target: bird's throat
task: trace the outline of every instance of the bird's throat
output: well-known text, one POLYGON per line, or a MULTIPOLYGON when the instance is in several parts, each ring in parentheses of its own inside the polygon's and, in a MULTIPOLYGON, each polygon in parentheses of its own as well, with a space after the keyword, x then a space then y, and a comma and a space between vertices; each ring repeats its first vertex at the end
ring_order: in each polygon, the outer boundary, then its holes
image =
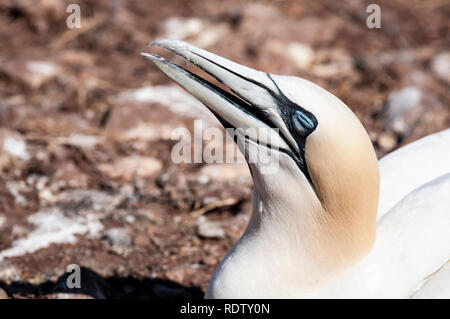
POLYGON ((253 210, 248 226, 240 239, 228 254, 217 270, 209 286, 207 297, 222 298, 241 298, 255 297, 268 298, 275 297, 298 298, 307 297, 320 289, 334 278, 363 258, 370 251, 373 241, 372 234, 367 235, 358 225, 357 212, 352 213, 353 218, 343 219, 338 214, 326 210, 305 178, 304 184, 297 179, 295 185, 302 185, 301 189, 288 186, 289 179, 278 175, 272 179, 268 176, 262 176, 254 173, 253 210), (277 193, 274 189, 283 189, 282 193, 277 193), (283 185, 275 184, 281 180, 283 185))

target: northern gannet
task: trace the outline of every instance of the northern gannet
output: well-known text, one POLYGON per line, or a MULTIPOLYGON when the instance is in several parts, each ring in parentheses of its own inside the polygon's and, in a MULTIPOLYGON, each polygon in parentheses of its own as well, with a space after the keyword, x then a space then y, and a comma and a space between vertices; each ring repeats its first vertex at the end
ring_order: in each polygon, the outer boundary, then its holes
POLYGON ((233 91, 234 95, 157 55, 142 53, 169 77, 206 105, 226 127, 277 129, 276 137, 269 140, 259 137, 239 136, 237 140, 246 145, 245 156, 247 160, 250 153, 266 153, 279 159, 279 168, 275 174, 264 174, 259 164, 248 161, 254 184, 252 197, 253 211, 245 232, 218 267, 207 288, 205 298, 407 298, 417 296, 450 297, 450 282, 440 282, 450 279, 450 267, 446 266, 450 257, 450 129, 434 134, 400 149, 378 161, 370 139, 362 124, 350 109, 339 99, 314 83, 297 77, 269 74, 246 67, 181 41, 162 39, 149 43, 172 51, 201 68, 233 91), (381 167, 381 199, 379 204, 381 167))

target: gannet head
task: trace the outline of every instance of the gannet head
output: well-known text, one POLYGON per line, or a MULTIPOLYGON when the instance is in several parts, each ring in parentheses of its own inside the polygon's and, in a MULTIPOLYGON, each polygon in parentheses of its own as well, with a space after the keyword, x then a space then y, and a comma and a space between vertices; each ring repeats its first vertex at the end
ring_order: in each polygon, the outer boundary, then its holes
MULTIPOLYGON (((244 129, 259 128, 272 129, 276 134, 254 136, 250 133, 237 139, 248 146, 246 157, 252 153, 264 153, 279 160, 279 168, 274 174, 264 174, 259 163, 249 163, 258 197, 269 214, 252 217, 254 223, 272 219, 279 220, 284 213, 296 225, 294 218, 314 231, 306 237, 314 238, 315 245, 322 248, 317 250, 317 258, 349 261, 362 256, 369 250, 374 240, 378 200, 379 176, 376 156, 370 140, 361 123, 349 108, 331 93, 308 81, 297 77, 269 74, 243 66, 184 42, 167 39, 154 41, 150 44, 171 50, 204 70, 230 89, 235 95, 224 90, 196 75, 154 54, 142 53, 168 76, 206 105, 225 126, 244 129)), ((294 232, 304 231, 297 228, 294 232)))

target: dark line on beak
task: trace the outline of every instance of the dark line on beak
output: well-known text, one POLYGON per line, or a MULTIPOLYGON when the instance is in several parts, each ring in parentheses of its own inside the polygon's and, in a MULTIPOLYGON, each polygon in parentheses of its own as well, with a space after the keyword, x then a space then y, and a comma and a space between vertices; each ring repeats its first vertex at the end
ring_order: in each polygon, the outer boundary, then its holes
MULTIPOLYGON (((245 101, 212 83, 189 71, 159 56, 154 54, 149 54, 155 57, 160 61, 165 64, 185 74, 192 79, 217 94, 238 109, 267 125, 269 127, 273 127, 263 119, 265 118, 260 118, 249 110, 256 110, 252 106, 245 101)), ((203 103, 214 115, 225 128, 235 128, 207 105, 203 103)), ((270 145, 267 145, 257 140, 256 143, 267 147, 272 148, 270 145)), ((282 151, 289 152, 281 148, 276 148, 280 151, 282 151)), ((281 134, 280 136, 284 138, 281 134)), ((182 85, 178 84, 182 87, 182 85)))
MULTIPOLYGON (((248 78, 221 65, 195 52, 189 51, 193 54, 215 65, 228 72, 265 90, 273 97, 274 101, 278 106, 279 110, 289 117, 290 110, 286 110, 293 105, 302 108, 295 104, 284 95, 270 75, 270 74, 265 73, 278 90, 278 94, 274 92, 269 88, 263 84, 256 81, 250 78, 248 78)), ((279 136, 290 146, 290 150, 286 150, 282 149, 282 151, 290 156, 297 164, 302 172, 303 172, 313 188, 314 188, 306 163, 304 156, 305 150, 305 141, 302 141, 299 146, 300 155, 294 152, 295 148, 289 140, 282 134, 279 136)), ((262 112, 257 108, 253 107, 250 112, 272 128, 277 128, 267 115, 262 112)), ((228 87, 237 95, 246 102, 245 98, 240 95, 240 94, 224 83, 215 75, 201 66, 194 62, 190 61, 204 71, 212 76, 221 83, 228 87)), ((281 116, 289 130, 290 128, 290 123, 285 120, 284 116, 281 116)))
MULTIPOLYGON (((228 97, 233 97, 233 101, 236 103, 241 103, 240 106, 246 110, 248 114, 250 114, 264 123, 268 126, 272 128, 277 128, 267 115, 262 112, 257 108, 253 106, 250 102, 247 102, 245 98, 226 84, 219 78, 211 72, 203 67, 192 61, 186 58, 184 58, 188 61, 192 63, 205 72, 213 77, 218 81, 228 88, 238 96, 235 96, 207 81, 201 78, 199 78, 203 80, 224 92, 230 96, 228 97)), ((191 53, 196 55, 203 59, 221 68, 226 71, 231 73, 264 89, 268 91, 272 96, 275 100, 278 96, 271 90, 264 85, 254 80, 241 75, 201 55, 194 52, 190 51, 191 53)), ((285 140, 288 145, 290 145, 283 135, 279 135, 285 140)), ((190 73, 192 72, 185 70, 190 73)))
MULTIPOLYGON (((161 57, 154 55, 162 62, 179 71, 185 74, 194 80, 198 82, 210 90, 214 92, 237 108, 243 111, 247 114, 255 117, 255 115, 248 111, 247 108, 250 108, 250 105, 246 105, 247 103, 246 101, 242 100, 223 89, 210 82, 191 72, 161 57)), ((206 104, 205 106, 211 111, 212 111, 206 104)))
MULTIPOLYGON (((214 61, 211 60, 195 52, 189 51, 193 54, 217 66, 242 79, 254 84, 267 91, 272 97, 277 98, 277 94, 274 92, 269 88, 263 84, 258 82, 255 80, 246 77, 223 66, 214 61)), ((222 81, 209 71, 204 69, 203 67, 191 61, 194 64, 215 78, 220 82, 222 83, 222 81)), ((230 88, 233 92, 243 98, 238 92, 236 92, 231 88, 230 88)), ((277 88, 279 91, 278 87, 277 88)))

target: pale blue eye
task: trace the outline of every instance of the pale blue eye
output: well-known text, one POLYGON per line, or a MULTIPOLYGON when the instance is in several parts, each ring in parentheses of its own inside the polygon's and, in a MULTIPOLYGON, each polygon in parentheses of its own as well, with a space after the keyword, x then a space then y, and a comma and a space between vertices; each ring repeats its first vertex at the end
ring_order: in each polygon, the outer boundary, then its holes
POLYGON ((307 134, 315 128, 315 124, 312 119, 309 118, 306 114, 299 110, 297 110, 293 116, 293 123, 296 130, 302 135, 307 134))

